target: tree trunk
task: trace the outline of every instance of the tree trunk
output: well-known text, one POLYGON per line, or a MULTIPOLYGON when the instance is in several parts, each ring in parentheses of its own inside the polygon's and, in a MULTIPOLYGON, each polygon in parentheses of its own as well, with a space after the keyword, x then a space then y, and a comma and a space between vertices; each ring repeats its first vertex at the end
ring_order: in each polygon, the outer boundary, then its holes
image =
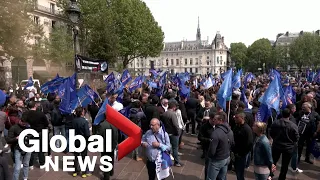
POLYGON ((122 58, 123 60, 123 69, 126 69, 128 64, 129 64, 129 57, 127 55, 122 58))

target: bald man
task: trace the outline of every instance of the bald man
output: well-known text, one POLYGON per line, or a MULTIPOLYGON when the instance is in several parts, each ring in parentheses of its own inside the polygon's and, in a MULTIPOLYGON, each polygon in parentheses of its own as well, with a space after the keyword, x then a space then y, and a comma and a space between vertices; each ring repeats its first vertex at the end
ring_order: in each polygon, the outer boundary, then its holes
POLYGON ((159 151, 169 151, 171 148, 170 143, 169 136, 166 132, 162 130, 159 119, 153 118, 150 122, 150 130, 149 130, 143 135, 142 140, 142 144, 141 144, 146 150, 146 155, 147 159, 146 166, 148 170, 148 172, 149 180, 154 180, 156 176, 156 166, 155 162, 159 151))

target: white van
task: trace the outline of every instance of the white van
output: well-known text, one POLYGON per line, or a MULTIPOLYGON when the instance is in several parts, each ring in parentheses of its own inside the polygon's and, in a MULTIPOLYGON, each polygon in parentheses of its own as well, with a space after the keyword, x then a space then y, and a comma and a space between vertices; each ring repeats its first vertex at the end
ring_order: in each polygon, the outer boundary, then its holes
MULTIPOLYGON (((32 85, 34 86, 28 87, 27 86, 27 90, 35 89, 35 90, 37 94, 37 88, 36 90, 35 86, 39 86, 40 88, 41 85, 39 79, 33 79, 34 84, 32 85)), ((25 84, 26 85, 28 82, 28 80, 22 80, 20 83, 21 86, 24 91, 25 84)), ((18 86, 16 90, 18 90, 19 87, 18 86)))

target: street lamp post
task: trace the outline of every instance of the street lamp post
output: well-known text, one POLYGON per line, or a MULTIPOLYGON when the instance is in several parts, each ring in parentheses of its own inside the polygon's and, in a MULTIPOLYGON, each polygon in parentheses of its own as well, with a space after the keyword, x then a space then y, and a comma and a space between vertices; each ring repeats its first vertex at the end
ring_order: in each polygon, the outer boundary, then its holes
MULTIPOLYGON (((78 37, 79 31, 78 22, 80 18, 81 13, 80 9, 77 4, 77 0, 70 0, 70 3, 68 9, 66 11, 68 14, 69 18, 72 23, 73 40, 74 52, 74 58, 76 58, 76 56, 79 52, 80 51, 78 47, 78 37)), ((75 65, 74 69, 75 73, 77 71, 75 65)), ((78 81, 76 78, 76 82, 78 85, 78 81)))

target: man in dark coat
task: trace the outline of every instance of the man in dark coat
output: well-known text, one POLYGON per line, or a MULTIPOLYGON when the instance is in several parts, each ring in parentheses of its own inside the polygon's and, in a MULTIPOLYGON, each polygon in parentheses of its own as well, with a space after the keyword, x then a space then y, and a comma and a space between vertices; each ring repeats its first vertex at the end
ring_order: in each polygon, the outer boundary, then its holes
MULTIPOLYGON (((107 129, 111 129, 112 131, 112 152, 103 152, 101 153, 101 157, 104 156, 110 156, 112 159, 113 169, 109 172, 104 172, 104 177, 101 179, 106 180, 110 180, 110 176, 113 176, 114 172, 114 150, 116 149, 118 142, 118 129, 112 125, 107 121, 103 120, 98 126, 97 124, 97 134, 102 136, 104 140, 103 142, 105 143, 105 140, 105 139, 109 137, 106 137, 106 131, 107 129)), ((106 146, 104 143, 104 146, 102 147, 106 147, 106 146)), ((104 151, 106 151, 105 148, 104 151)))

